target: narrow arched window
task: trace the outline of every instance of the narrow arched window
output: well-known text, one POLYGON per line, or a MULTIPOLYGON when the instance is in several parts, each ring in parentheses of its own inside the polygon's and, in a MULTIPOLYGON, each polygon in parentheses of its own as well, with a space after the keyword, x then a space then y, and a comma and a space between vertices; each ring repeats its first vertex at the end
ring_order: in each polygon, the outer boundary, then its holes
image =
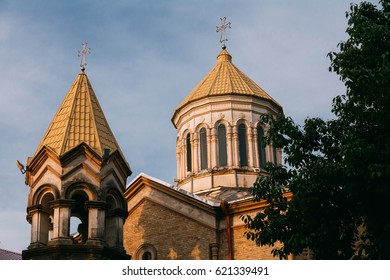
POLYGON ((240 166, 248 166, 247 146, 247 129, 245 124, 241 123, 238 127, 238 142, 239 148, 239 162, 240 166))
POLYGON ((206 129, 204 128, 202 128, 199 133, 200 133, 200 164, 201 170, 207 169, 207 138, 206 129))
POLYGON ((186 155, 187 171, 190 172, 192 171, 192 159, 191 144, 190 133, 188 133, 186 137, 186 155))
POLYGON ((218 148, 218 165, 221 166, 227 166, 227 150, 226 131, 226 127, 222 124, 220 125, 219 125, 217 130, 218 148))
POLYGON ((273 152, 274 164, 276 167, 278 165, 278 161, 277 150, 274 146, 273 148, 273 152))
POLYGON ((264 131, 262 127, 258 125, 257 130, 257 139, 258 155, 259 165, 261 169, 263 169, 265 168, 266 160, 265 141, 264 135, 264 131))

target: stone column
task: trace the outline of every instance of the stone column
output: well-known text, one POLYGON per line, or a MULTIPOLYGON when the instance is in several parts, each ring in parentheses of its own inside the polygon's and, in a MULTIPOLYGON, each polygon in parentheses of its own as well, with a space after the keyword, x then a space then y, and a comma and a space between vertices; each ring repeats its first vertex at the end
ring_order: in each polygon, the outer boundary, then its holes
POLYGON ((250 168, 253 168, 254 166, 254 143, 253 130, 251 126, 249 126, 248 129, 248 158, 249 162, 248 163, 250 168))
POLYGON ((50 224, 50 210, 46 209, 41 205, 35 205, 27 209, 28 213, 29 222, 31 223, 31 239, 29 249, 42 246, 48 244, 48 239, 50 224))
POLYGON ((239 154, 238 152, 239 148, 238 137, 237 126, 234 126, 233 129, 233 146, 232 144, 233 152, 233 167, 239 168, 238 167, 240 166, 239 161, 239 154))
POLYGON ((209 128, 207 132, 207 151, 208 169, 213 167, 213 163, 215 162, 213 158, 214 158, 215 151, 214 153, 213 132, 214 134, 214 143, 215 141, 215 128, 209 128))
POLYGON ((257 128, 258 127, 254 127, 253 130, 253 136, 254 154, 254 158, 253 162, 254 162, 253 166, 256 168, 260 168, 260 162, 258 146, 257 128))
POLYGON ((106 227, 105 240, 108 246, 123 249, 123 228, 124 220, 127 215, 127 212, 121 209, 117 208, 108 212, 106 215, 106 227))
POLYGON ((105 230, 105 219, 106 203, 101 201, 88 201, 85 203, 88 210, 88 237, 87 244, 100 245, 104 244, 105 230))
POLYGON ((177 173, 177 177, 178 179, 182 179, 181 169, 182 164, 181 157, 181 148, 180 141, 179 139, 176 145, 176 153, 177 173))
POLYGON ((72 239, 70 235, 70 226, 71 210, 74 204, 74 200, 63 199, 59 199, 48 203, 53 210, 53 232, 52 239, 49 243, 52 245, 61 244, 72 244, 72 239))
POLYGON ((193 169, 194 173, 195 173, 199 172, 199 144, 198 133, 194 131, 193 138, 191 145, 193 150, 192 159, 193 163, 193 169))
POLYGON ((211 161, 210 168, 216 168, 218 164, 217 161, 217 141, 216 128, 211 128, 211 146, 210 155, 211 161))
POLYGON ((184 139, 182 139, 181 142, 180 151, 180 155, 181 163, 179 167, 180 173, 179 172, 180 176, 178 179, 183 179, 185 178, 187 173, 186 160, 186 143, 185 145, 186 140, 184 139))

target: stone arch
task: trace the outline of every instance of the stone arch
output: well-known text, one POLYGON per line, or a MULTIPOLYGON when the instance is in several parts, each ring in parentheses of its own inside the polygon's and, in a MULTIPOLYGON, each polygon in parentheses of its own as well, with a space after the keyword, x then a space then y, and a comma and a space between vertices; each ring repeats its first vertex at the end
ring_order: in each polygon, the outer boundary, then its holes
POLYGON ((53 201, 54 200, 58 199, 60 195, 56 186, 50 184, 46 184, 41 186, 34 192, 31 203, 32 205, 36 205, 41 204, 43 197, 49 193, 51 193, 53 197, 53 201))
POLYGON ((72 199, 72 195, 73 196, 78 193, 83 193, 86 197, 87 195, 88 200, 96 200, 98 199, 98 195, 96 189, 96 187, 89 185, 91 184, 83 183, 75 183, 70 185, 65 189, 64 193, 65 199, 72 199))
POLYGON ((135 255, 135 259, 138 260, 156 260, 157 258, 157 251, 155 247, 151 244, 147 243, 145 243, 138 248, 135 255))
POLYGON ((243 118, 240 118, 235 121, 234 122, 234 126, 237 127, 241 124, 243 123, 245 124, 247 128, 251 128, 251 124, 247 119, 243 118))
POLYGON ((56 187, 52 185, 47 184, 41 186, 36 190, 32 199, 32 205, 28 209, 28 216, 30 217, 32 226, 32 242, 39 246, 42 245, 47 245, 49 240, 51 240, 52 236, 53 226, 53 217, 54 213, 51 204, 60 196, 56 187))
POLYGON ((195 129, 195 132, 199 132, 201 130, 199 129, 206 128, 204 129, 209 130, 210 126, 206 123, 203 122, 198 124, 197 125, 195 129))
POLYGON ((190 134, 192 140, 193 136, 193 131, 192 131, 188 128, 184 130, 180 136, 179 139, 186 139, 187 135, 190 134))
POLYGON ((110 187, 105 189, 104 193, 102 196, 102 200, 104 200, 107 204, 107 208, 108 210, 117 209, 127 209, 127 204, 122 194, 117 188, 113 187, 110 187))
POLYGON ((72 236, 74 243, 81 244, 85 244, 88 239, 89 217, 88 206, 87 208, 88 201, 97 201, 98 197, 96 190, 94 187, 86 183, 75 183, 66 188, 65 192, 64 190, 65 199, 73 200, 74 204, 70 212, 70 218, 72 222, 77 222, 72 219, 77 218, 78 225, 69 225, 69 229, 71 226, 77 229, 76 235, 72 236))
POLYGON ((214 121, 213 127, 216 128, 221 124, 225 125, 225 127, 230 127, 231 125, 232 124, 228 121, 224 119, 221 119, 217 120, 215 123, 214 121))

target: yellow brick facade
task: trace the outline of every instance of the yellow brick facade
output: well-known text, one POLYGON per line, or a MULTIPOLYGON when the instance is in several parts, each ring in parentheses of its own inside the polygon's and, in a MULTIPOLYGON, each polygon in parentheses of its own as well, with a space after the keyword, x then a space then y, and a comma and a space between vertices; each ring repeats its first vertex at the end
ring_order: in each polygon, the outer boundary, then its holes
POLYGON ((199 260, 214 259, 227 260, 231 258, 237 260, 264 259, 275 259, 272 255, 270 247, 259 247, 252 241, 246 239, 245 233, 246 229, 241 219, 242 215, 249 214, 253 215, 262 209, 263 204, 249 200, 228 207, 228 219, 226 219, 226 213, 220 203, 213 203, 175 188, 146 175, 141 175, 129 185, 125 193, 128 204, 129 213, 124 224, 124 246, 126 253, 130 255, 132 259, 142 259, 143 253, 148 250, 152 252, 152 259, 169 260, 179 259, 184 260, 199 260), (228 253, 231 247, 231 254, 228 253))
POLYGON ((154 246, 157 251, 157 258, 162 260, 177 259, 187 260, 206 259, 210 259, 210 252, 209 245, 216 242, 217 234, 215 230, 207 227, 191 219, 146 199, 142 204, 137 207, 128 217, 124 225, 124 246, 127 253, 132 256, 132 259, 136 259, 138 249, 144 244, 150 244, 154 246))
POLYGON ((244 226, 239 226, 235 228, 234 227, 232 237, 233 235, 233 255, 234 259, 239 260, 252 260, 256 259, 261 260, 266 260, 277 259, 272 256, 271 251, 273 247, 264 246, 260 247, 255 245, 254 241, 246 239, 244 235, 245 231, 247 231, 244 226))

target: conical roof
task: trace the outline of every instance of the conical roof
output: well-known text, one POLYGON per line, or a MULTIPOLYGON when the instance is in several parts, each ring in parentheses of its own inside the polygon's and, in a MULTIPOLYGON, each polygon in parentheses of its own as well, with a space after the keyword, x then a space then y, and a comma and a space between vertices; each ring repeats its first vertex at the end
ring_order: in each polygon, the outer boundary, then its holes
POLYGON ((119 146, 110 128, 95 94, 86 74, 82 71, 76 78, 64 99, 48 128, 42 140, 37 149, 36 154, 45 146, 53 150, 59 157, 82 143, 86 144, 95 151, 99 155, 103 157, 104 149, 110 149, 110 154, 118 150, 121 154, 119 146))
POLYGON ((269 95, 252 80, 232 63, 232 57, 226 49, 223 49, 217 57, 217 62, 214 67, 184 100, 177 108, 176 110, 180 109, 191 102, 207 97, 222 95, 232 95, 230 94, 253 96, 269 100, 281 108, 281 106, 269 95))

